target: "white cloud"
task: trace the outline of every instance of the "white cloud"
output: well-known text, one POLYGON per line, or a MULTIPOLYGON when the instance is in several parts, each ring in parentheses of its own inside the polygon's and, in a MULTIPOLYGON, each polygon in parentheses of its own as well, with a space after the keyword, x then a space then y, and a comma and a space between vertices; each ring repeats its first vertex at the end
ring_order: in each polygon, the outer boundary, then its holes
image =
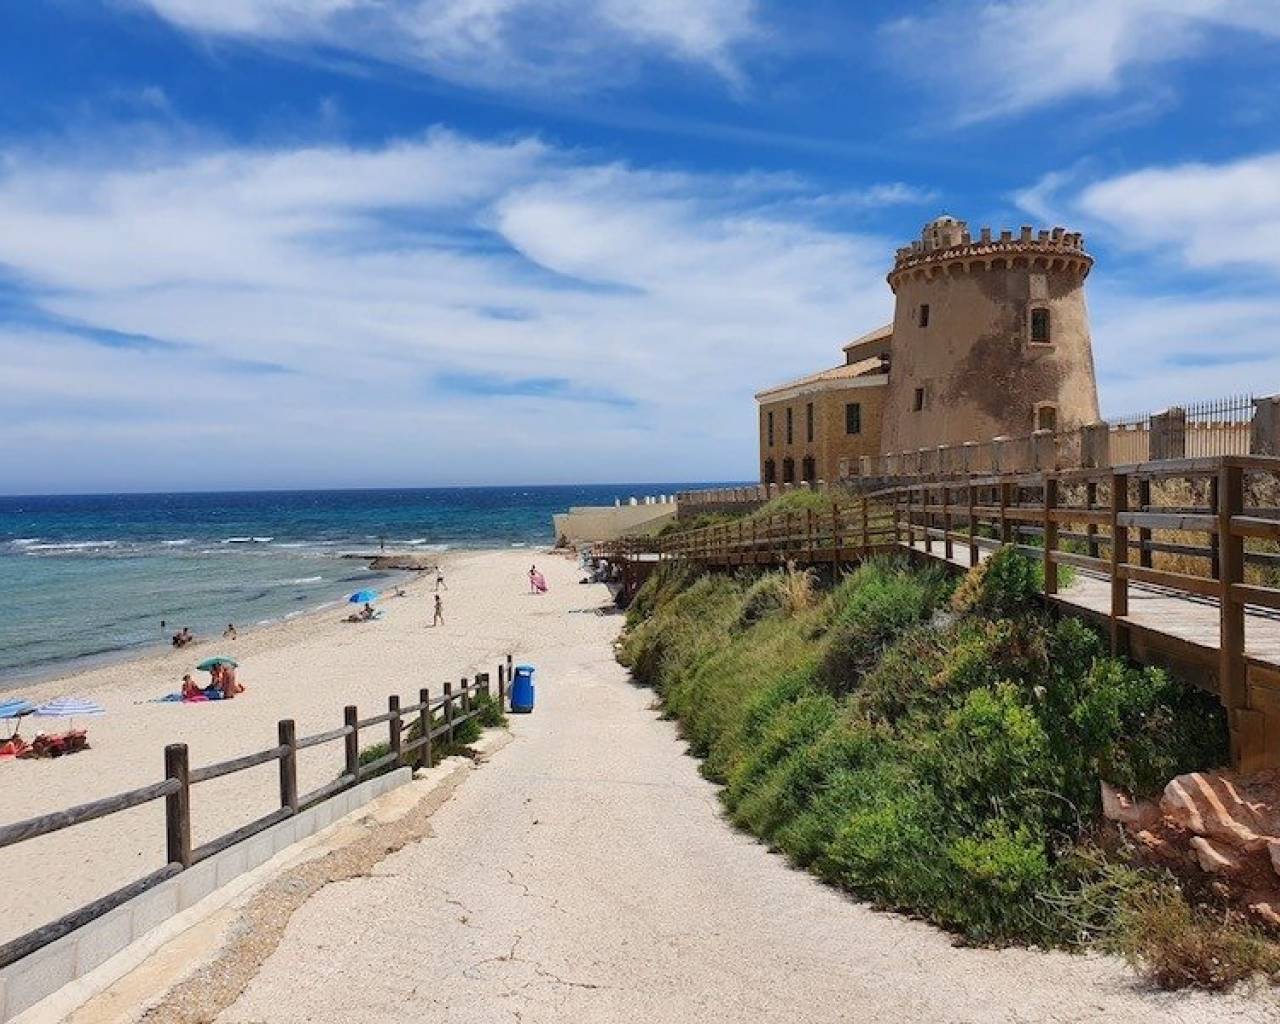
POLYGON ((1145 169, 1088 185, 1076 200, 1078 210, 1101 223, 1124 245, 1151 248, 1175 256, 1187 266, 1201 269, 1252 265, 1280 274, 1280 152, 1215 165, 1199 163, 1145 169))
POLYGON ((956 103, 961 121, 976 121, 1022 112, 1070 97, 1113 93, 1126 83, 1131 72, 1191 55, 1203 47, 1213 29, 1229 29, 1280 37, 1280 0, 979 0, 952 0, 939 5, 934 13, 897 19, 883 29, 897 69, 943 92, 947 103, 956 103))
POLYGON ((125 0, 149 10, 184 29, 203 35, 302 47, 321 46, 410 67, 449 81, 499 90, 526 88, 577 89, 606 87, 627 79, 636 60, 658 58, 704 67, 735 85, 742 80, 738 51, 758 35, 756 0, 217 0, 125 0))
POLYGON ((128 153, 104 167, 93 146, 0 158, 0 277, 19 281, 33 308, 27 322, 0 326, 0 359, 10 371, 0 389, 0 476, 12 490, 88 485, 99 457, 134 474, 114 486, 431 483, 532 479, 685 478, 754 471, 754 390, 838 359, 839 340, 884 320, 892 302, 883 277, 891 240, 824 230, 775 206, 780 182, 766 177, 663 173, 589 160, 529 138, 487 143, 439 131, 378 147, 209 148, 167 157, 128 153), (468 393, 467 382, 534 382, 550 378, 566 398, 468 393), (157 441, 188 453, 181 462, 157 461, 157 441))
POLYGON ((1275 344, 1274 325, 1280 322, 1280 304, 1274 285, 1280 273, 1280 152, 1216 164, 1194 163, 1145 169, 1089 182, 1083 165, 1068 173, 1051 173, 1015 195, 1017 205, 1046 222, 1069 224, 1084 231, 1090 248, 1104 253, 1091 278, 1094 347, 1104 410, 1116 413, 1252 390, 1259 394, 1280 392, 1280 349, 1275 344))

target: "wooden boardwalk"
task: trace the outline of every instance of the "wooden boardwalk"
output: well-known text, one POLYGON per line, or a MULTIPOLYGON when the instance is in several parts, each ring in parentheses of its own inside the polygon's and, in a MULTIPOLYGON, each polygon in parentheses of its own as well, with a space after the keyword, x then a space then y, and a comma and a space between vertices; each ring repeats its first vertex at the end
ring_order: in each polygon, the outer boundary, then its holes
MULTIPOLYGON (((1130 624, 1152 632, 1162 633, 1217 654, 1219 646, 1220 604, 1218 599, 1181 593, 1168 588, 1132 582, 1129 587, 1129 614, 1123 618, 1130 624)), ((1079 568, 1072 583, 1053 596, 1053 602, 1065 611, 1081 611, 1103 621, 1110 616, 1111 583, 1106 574, 1079 568)), ((1280 612, 1246 605, 1246 654, 1252 660, 1280 667, 1280 612)), ((963 570, 973 567, 967 547, 957 544, 950 560, 943 557, 941 541, 936 541, 928 557, 945 561, 963 570)), ((903 549, 926 555, 924 541, 915 541, 912 545, 902 544, 903 549)), ((980 562, 988 556, 992 549, 983 547, 980 551, 980 562)))
POLYGON ((1280 457, 1230 455, 1112 467, 990 476, 962 475, 907 479, 871 493, 830 494, 830 506, 759 515, 651 540, 601 546, 597 554, 623 562, 625 588, 630 594, 657 561, 686 560, 716 567, 794 564, 839 566, 885 551, 900 551, 966 569, 999 546, 1012 545, 1044 566, 1044 600, 1061 610, 1095 619, 1109 635, 1112 653, 1171 668, 1178 676, 1218 695, 1229 717, 1234 763, 1244 771, 1280 766, 1280 487, 1280 457), (1060 566, 1075 570, 1070 586, 1059 586, 1060 566))

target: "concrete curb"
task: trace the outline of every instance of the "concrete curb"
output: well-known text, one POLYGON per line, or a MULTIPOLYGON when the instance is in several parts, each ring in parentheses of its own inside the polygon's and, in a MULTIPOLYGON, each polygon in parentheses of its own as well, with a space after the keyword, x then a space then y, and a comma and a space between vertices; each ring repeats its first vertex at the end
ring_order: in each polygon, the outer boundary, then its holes
MULTIPOLYGON (((453 756, 416 779, 408 766, 362 783, 212 857, 12 965, 0 971, 0 1023, 29 1024, 62 1019, 138 967, 164 945, 262 883, 290 863, 323 853, 359 814, 380 821, 397 819, 418 801, 471 767, 469 759, 453 756), (386 807, 380 797, 413 783, 411 800, 395 799, 386 807)), ((490 732, 473 746, 483 757, 510 741, 510 733, 490 732)))

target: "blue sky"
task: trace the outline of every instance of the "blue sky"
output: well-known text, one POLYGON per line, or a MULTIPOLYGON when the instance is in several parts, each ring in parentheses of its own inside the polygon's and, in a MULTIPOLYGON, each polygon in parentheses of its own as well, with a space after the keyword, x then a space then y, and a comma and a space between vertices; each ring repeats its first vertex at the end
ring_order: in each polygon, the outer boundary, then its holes
POLYGON ((921 3, 731 0, 0 0, 0 489, 8 492, 741 478, 753 475, 756 389, 838 361, 840 343, 890 319, 893 299, 884 279, 893 251, 941 210, 996 227, 1065 225, 1081 231, 1098 261, 1088 287, 1103 409, 1112 415, 1238 391, 1280 391, 1280 0, 945 0, 921 3))

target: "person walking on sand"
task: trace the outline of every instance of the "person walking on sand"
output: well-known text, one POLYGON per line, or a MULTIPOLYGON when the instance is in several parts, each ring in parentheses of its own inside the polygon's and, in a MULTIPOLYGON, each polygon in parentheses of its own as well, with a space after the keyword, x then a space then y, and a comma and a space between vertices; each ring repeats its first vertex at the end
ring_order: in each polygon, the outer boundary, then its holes
POLYGON ((435 589, 437 593, 442 589, 448 590, 443 571, 441 567, 437 566, 436 571, 435 589))
POLYGON ((443 625, 444 621, 443 606, 442 599, 439 594, 436 594, 434 604, 434 616, 432 626, 443 625))

